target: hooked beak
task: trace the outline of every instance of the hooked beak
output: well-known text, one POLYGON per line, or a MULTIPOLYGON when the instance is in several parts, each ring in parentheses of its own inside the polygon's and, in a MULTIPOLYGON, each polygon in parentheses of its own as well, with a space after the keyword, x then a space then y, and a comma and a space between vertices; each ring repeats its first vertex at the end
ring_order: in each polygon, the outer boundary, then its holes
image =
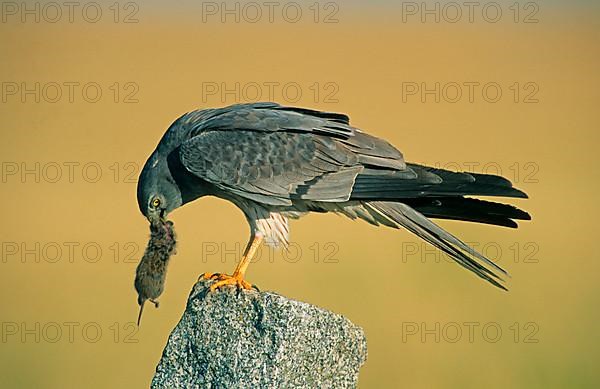
POLYGON ((154 225, 154 224, 158 223, 163 224, 165 223, 166 210, 162 208, 159 210, 148 213, 147 219, 149 223, 154 225))

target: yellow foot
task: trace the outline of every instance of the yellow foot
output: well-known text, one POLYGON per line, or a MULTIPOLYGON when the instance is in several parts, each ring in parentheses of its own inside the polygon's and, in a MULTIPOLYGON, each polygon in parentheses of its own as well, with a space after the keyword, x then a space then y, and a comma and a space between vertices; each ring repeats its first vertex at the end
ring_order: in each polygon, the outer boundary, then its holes
POLYGON ((212 292, 221 287, 229 285, 235 285, 239 289, 244 289, 249 290, 253 289, 253 285, 243 279, 241 275, 238 274, 230 275, 215 273, 217 274, 210 274, 209 278, 205 273, 204 277, 207 279, 213 279, 217 281, 210 286, 210 291, 212 292))

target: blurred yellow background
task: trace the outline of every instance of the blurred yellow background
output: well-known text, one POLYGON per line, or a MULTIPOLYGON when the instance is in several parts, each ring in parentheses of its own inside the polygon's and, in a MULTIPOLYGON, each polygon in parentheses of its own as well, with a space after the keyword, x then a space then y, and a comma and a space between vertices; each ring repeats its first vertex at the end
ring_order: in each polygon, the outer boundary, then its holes
POLYGON ((483 250, 511 273, 508 293, 501 292, 454 265, 406 231, 383 229, 329 215, 312 215, 291 224, 295 253, 266 253, 248 269, 248 280, 263 288, 340 313, 365 329, 370 353, 360 375, 360 388, 400 387, 503 388, 597 387, 599 353, 598 318, 600 257, 594 245, 597 228, 599 83, 598 6, 582 2, 562 6, 554 2, 523 3, 501 2, 501 18, 475 10, 471 24, 464 8, 459 19, 443 4, 430 16, 416 3, 376 4, 299 2, 301 18, 278 2, 270 21, 264 6, 260 17, 242 3, 228 17, 219 3, 99 3, 101 17, 83 3, 73 10, 72 24, 65 6, 60 17, 44 4, 30 5, 40 20, 22 11, 23 3, 4 4, 0 29, 1 119, 2 203, 0 282, 0 387, 147 387, 169 334, 181 316, 189 292, 199 273, 232 270, 249 232, 244 217, 232 204, 209 197, 172 213, 179 239, 178 254, 172 259, 160 309, 147 309, 140 330, 133 325, 138 310, 133 283, 135 267, 147 242, 148 228, 136 205, 135 184, 139 170, 169 124, 185 111, 259 99, 350 114, 353 124, 396 145, 411 162, 503 174, 531 196, 529 200, 508 200, 531 213, 534 221, 522 223, 518 230, 440 220, 440 225, 483 250))

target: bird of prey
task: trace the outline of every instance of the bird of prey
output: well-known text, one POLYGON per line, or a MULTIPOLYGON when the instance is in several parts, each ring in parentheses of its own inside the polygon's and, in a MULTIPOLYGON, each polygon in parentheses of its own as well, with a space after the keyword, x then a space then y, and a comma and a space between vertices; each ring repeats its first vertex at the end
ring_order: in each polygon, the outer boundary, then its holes
POLYGON ((279 105, 275 103, 264 102, 193 111, 178 118, 168 129, 141 171, 137 191, 138 204, 141 212, 153 225, 162 224, 168 230, 166 215, 185 204, 207 195, 216 196, 230 201, 242 210, 250 226, 250 238, 242 258, 232 274, 204 274, 214 280, 211 291, 229 284, 248 289, 253 286, 244 279, 246 269, 261 242, 285 248, 289 240, 288 219, 296 219, 309 212, 330 212, 364 220, 371 224, 397 228, 403 227, 444 252, 465 268, 497 287, 504 289, 502 275, 507 272, 429 219, 449 219, 517 228, 516 220, 530 220, 529 214, 511 205, 477 199, 470 196, 527 197, 525 193, 513 187, 510 181, 500 176, 449 171, 406 162, 401 152, 389 143, 352 126, 347 115, 279 105))

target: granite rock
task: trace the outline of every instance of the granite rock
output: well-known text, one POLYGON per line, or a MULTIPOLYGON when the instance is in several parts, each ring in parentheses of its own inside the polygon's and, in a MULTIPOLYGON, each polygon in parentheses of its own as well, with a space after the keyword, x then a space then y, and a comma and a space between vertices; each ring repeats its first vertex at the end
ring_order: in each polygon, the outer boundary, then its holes
POLYGON ((342 316, 303 302, 295 301, 271 292, 240 291, 232 287, 208 293, 211 282, 202 280, 195 285, 191 293, 183 316, 170 336, 152 382, 152 388, 341 388, 356 387, 360 367, 366 361, 367 353, 366 339, 363 330, 342 316))

